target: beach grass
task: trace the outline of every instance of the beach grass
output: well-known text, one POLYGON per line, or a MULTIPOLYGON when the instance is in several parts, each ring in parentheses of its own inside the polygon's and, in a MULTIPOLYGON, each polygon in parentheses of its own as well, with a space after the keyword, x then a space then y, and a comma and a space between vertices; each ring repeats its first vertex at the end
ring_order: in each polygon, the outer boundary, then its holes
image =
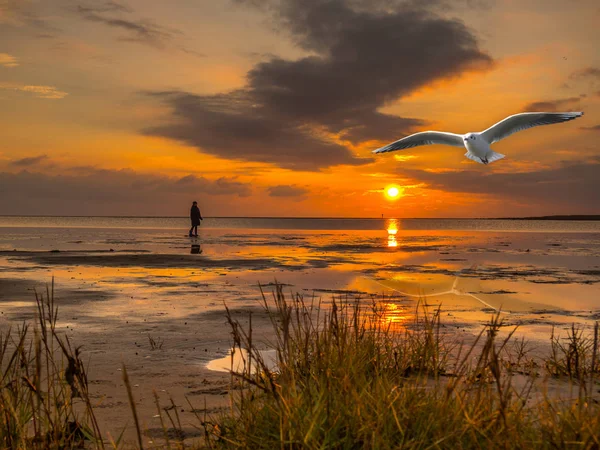
POLYGON ((61 335, 57 329, 58 308, 54 302, 54 280, 44 293, 36 293, 36 321, 32 324, 25 323, 0 335, 0 374, 1 378, 0 411, 0 447, 10 449, 51 449, 73 448, 93 443, 103 447, 100 431, 94 412, 88 388, 88 380, 86 368, 81 358, 80 348, 74 347, 66 335, 61 335))
MULTIPOLYGON (((273 367, 263 355, 264 342, 257 342, 251 314, 245 327, 226 309, 225 313, 232 331, 234 353, 244 358, 243 370, 231 371, 230 408, 226 413, 212 414, 187 402, 194 413, 194 423, 183 423, 173 400, 165 408, 153 393, 164 439, 153 439, 153 448, 273 449, 512 448, 600 448, 598 323, 592 332, 572 326, 565 337, 552 333, 548 354, 531 356, 525 341, 514 337, 515 328, 506 327, 499 312, 491 315, 488 324, 467 343, 460 341, 443 325, 441 308, 430 308, 422 301, 413 313, 401 319, 390 315, 386 297, 369 300, 336 296, 325 306, 319 299, 284 293, 282 285, 275 285, 272 297, 262 293, 262 305, 270 318, 273 340, 268 344, 275 352, 277 363, 273 367), (186 443, 183 428, 190 425, 204 430, 204 440, 186 443), (554 380, 566 388, 560 394, 548 392, 546 382, 554 380)), ((135 442, 124 442, 121 436, 115 440, 99 428, 88 386, 88 376, 79 351, 57 327, 58 313, 51 284, 43 294, 36 294, 36 321, 0 334, 0 447, 13 449, 38 448, 144 448, 143 432, 125 365, 122 370, 136 433, 135 442)))
POLYGON ((247 357, 244 369, 231 375, 242 385, 232 395, 232 411, 203 423, 209 437, 205 445, 214 448, 282 449, 501 448, 597 448, 600 444, 600 410, 597 399, 599 367, 597 361, 598 325, 591 339, 574 326, 565 341, 552 336, 552 351, 543 365, 527 355, 524 342, 513 338, 514 330, 504 331, 500 312, 494 314, 479 335, 467 347, 442 331, 439 308, 431 311, 423 303, 414 317, 402 324, 388 321, 378 301, 367 307, 354 300, 335 300, 330 308, 324 309, 315 301, 307 302, 299 295, 287 298, 278 286, 271 301, 263 295, 263 303, 270 315, 276 338, 277 368, 269 367, 253 341, 251 324, 245 329, 229 315, 235 349, 247 357), (572 389, 566 397, 548 394, 541 379, 548 376, 559 377, 572 389))

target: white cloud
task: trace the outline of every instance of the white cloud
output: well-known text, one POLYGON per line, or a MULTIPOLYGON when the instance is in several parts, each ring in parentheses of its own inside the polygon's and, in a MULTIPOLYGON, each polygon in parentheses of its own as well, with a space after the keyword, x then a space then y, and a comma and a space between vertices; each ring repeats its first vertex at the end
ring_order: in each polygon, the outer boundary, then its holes
POLYGON ((29 93, 39 98, 50 99, 61 99, 67 96, 69 93, 59 90, 55 86, 37 85, 28 85, 12 83, 0 83, 0 90, 11 90, 19 92, 29 93))
POLYGON ((0 53, 0 66, 11 68, 19 66, 19 64, 16 57, 13 56, 7 53, 0 53))

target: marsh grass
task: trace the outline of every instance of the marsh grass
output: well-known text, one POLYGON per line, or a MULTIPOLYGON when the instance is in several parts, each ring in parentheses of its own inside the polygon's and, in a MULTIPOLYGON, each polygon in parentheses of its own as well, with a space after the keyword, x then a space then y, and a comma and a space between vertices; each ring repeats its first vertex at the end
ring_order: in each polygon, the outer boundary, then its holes
MULTIPOLYGON (((57 327, 58 307, 55 303, 54 280, 44 293, 35 292, 36 304, 36 321, 32 324, 24 323, 20 326, 0 333, 0 449, 59 449, 82 448, 128 448, 123 439, 125 428, 121 429, 117 439, 113 439, 108 432, 105 443, 94 412, 94 404, 90 396, 87 370, 82 360, 80 347, 74 347, 66 334, 60 332, 57 327)), ((169 406, 161 408, 155 392, 155 399, 165 439, 164 444, 166 448, 180 449, 184 447, 182 425, 172 398, 169 406), (169 438, 169 433, 173 434, 171 430, 175 430, 174 443, 169 438), (168 428, 163 416, 168 419, 172 427, 168 428)), ((123 380, 128 397, 137 439, 137 448, 143 449, 142 428, 138 419, 135 400, 125 364, 122 365, 123 380)), ((155 340, 148 336, 153 350, 162 348, 162 339, 155 340)))
MULTIPOLYGON (((550 355, 537 362, 525 341, 513 338, 514 329, 506 329, 499 313, 492 315, 487 325, 468 345, 457 341, 445 331, 440 311, 421 303, 414 314, 399 321, 389 313, 387 298, 372 299, 370 305, 354 298, 336 298, 326 306, 313 297, 307 302, 301 295, 285 296, 280 285, 276 285, 273 298, 262 295, 263 307, 270 317, 274 338, 270 345, 277 352, 277 367, 270 367, 253 336, 252 315, 246 329, 226 310, 234 341, 232 359, 238 351, 244 360, 243 370, 231 373, 230 412, 211 417, 205 408, 195 408, 188 402, 197 422, 190 424, 204 430, 204 446, 212 448, 284 449, 433 448, 600 448, 600 410, 597 398, 599 376, 598 323, 592 336, 573 325, 564 339, 552 333, 550 355), (573 396, 562 397, 546 394, 540 370, 572 387, 573 396)), ((44 294, 36 294, 37 321, 0 334, 0 447, 10 449, 125 448, 124 429, 116 440, 103 441, 88 388, 88 376, 80 352, 58 328, 53 282, 44 294)), ((154 397, 163 440, 154 438, 152 448, 187 448, 185 428, 174 400, 162 407, 155 391, 154 397)), ((136 448, 144 448, 143 430, 136 409, 136 401, 125 365, 122 370, 136 433, 136 448)))
POLYGON ((0 387, 0 447, 10 449, 32 448, 37 449, 82 447, 86 444, 103 447, 88 388, 87 370, 82 360, 79 347, 73 347, 67 335, 60 335, 56 328, 58 309, 54 302, 54 281, 44 293, 36 293, 36 321, 33 326, 25 323, 0 335, 0 387))
POLYGON ((572 324, 567 333, 567 338, 561 338, 555 334, 554 328, 552 329, 551 340, 551 354, 546 362, 546 368, 551 375, 556 377, 565 376, 580 383, 584 388, 586 385, 586 380, 593 379, 595 376, 600 375, 600 362, 597 355, 598 343, 599 324, 595 323, 593 337, 586 335, 582 328, 572 324))
POLYGON ((308 303, 300 294, 287 299, 280 286, 276 286, 272 301, 263 294, 263 304, 270 317, 276 338, 272 345, 277 353, 277 368, 268 367, 254 341, 251 318, 246 329, 227 312, 232 331, 234 352, 240 352, 245 359, 244 369, 231 375, 242 387, 232 393, 231 412, 202 421, 207 434, 206 445, 213 448, 291 449, 430 448, 599 448, 600 410, 591 392, 597 389, 596 357, 598 342, 598 327, 592 340, 573 330, 566 344, 553 339, 556 346, 549 367, 559 376, 574 374, 579 387, 572 398, 549 397, 538 384, 539 374, 524 342, 513 339, 514 330, 504 331, 500 313, 494 314, 480 334, 467 346, 454 341, 442 332, 439 309, 431 311, 423 304, 412 320, 400 326, 388 321, 379 301, 363 308, 358 301, 337 299, 326 309, 313 299, 308 303))
POLYGON ((162 349, 164 343, 162 339, 162 338, 159 337, 155 338, 149 335, 148 334, 148 338, 151 350, 158 350, 162 349))

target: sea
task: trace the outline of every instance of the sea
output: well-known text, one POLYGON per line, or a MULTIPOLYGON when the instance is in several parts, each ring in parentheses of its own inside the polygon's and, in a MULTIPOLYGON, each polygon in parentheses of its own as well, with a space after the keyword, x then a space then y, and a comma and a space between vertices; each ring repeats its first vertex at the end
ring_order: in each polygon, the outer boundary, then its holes
MULTIPOLYGON (((515 232, 567 232, 600 233, 600 221, 556 220, 487 219, 421 218, 311 218, 264 217, 207 217, 202 222, 201 229, 294 230, 387 230, 391 223, 404 230, 500 231, 515 232)), ((189 217, 116 217, 104 216, 100 217, 58 216, 0 216, 0 228, 66 228, 130 229, 185 230, 189 225, 189 217)))
POLYGON ((114 298, 111 307, 114 311, 129 305, 123 299, 148 299, 148 308, 177 299, 178 305, 187 304, 190 310, 223 309, 224 303, 253 305, 261 295, 259 286, 285 285, 289 291, 328 298, 338 294, 367 298, 378 296, 397 299, 386 304, 399 320, 422 299, 446 309, 458 326, 479 326, 499 311, 524 331, 530 326, 529 337, 538 333, 546 339, 554 326, 566 327, 573 321, 589 327, 600 318, 600 221, 553 220, 468 219, 213 217, 203 219, 198 237, 188 237, 189 219, 185 217, 86 217, 0 216, 0 282, 21 284, 50 281, 51 277, 68 292, 85 292, 91 300, 102 289, 101 296, 114 298))

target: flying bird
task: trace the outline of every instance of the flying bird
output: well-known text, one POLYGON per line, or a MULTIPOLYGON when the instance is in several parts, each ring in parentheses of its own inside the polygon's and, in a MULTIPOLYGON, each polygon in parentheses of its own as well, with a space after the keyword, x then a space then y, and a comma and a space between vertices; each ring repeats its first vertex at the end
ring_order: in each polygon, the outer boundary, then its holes
POLYGON ((373 151, 373 153, 382 153, 405 149, 423 145, 441 144, 459 147, 465 147, 467 151, 464 156, 481 164, 487 164, 502 159, 505 155, 492 151, 490 145, 503 139, 516 132, 537 126, 553 124, 572 120, 583 115, 583 112, 563 112, 559 113, 549 112, 527 112, 509 116, 482 132, 471 132, 461 135, 447 132, 433 131, 426 131, 413 134, 373 151))

